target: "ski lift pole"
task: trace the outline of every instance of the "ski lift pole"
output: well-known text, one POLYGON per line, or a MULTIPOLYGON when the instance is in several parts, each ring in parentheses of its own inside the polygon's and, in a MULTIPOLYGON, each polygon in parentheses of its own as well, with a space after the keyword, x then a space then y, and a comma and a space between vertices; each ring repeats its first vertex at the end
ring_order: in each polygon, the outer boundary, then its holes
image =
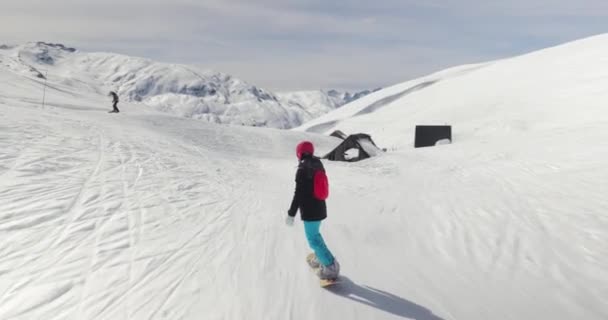
POLYGON ((43 109, 45 106, 45 97, 46 89, 48 74, 48 68, 45 72, 45 75, 44 80, 45 78, 43 89, 42 106, 43 109))

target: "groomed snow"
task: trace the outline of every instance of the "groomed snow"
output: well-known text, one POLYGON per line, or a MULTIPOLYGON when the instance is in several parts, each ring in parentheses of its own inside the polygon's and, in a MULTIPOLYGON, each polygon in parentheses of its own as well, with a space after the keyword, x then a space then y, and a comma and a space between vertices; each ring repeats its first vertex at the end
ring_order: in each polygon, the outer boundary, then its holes
POLYGON ((333 290, 322 289, 304 261, 308 251, 301 224, 285 227, 284 219, 293 191, 296 164, 294 147, 301 139, 311 139, 323 155, 340 140, 313 133, 218 125, 171 116, 139 105, 124 104, 120 114, 109 114, 97 95, 79 90, 83 84, 48 87, 46 106, 40 106, 42 79, 20 73, 0 71, 0 319, 404 319, 431 320, 608 319, 608 145, 602 142, 608 140, 608 36, 599 36, 524 56, 475 66, 460 67, 378 91, 302 128, 324 133, 337 128, 349 133, 366 132, 389 153, 357 163, 325 162, 330 181, 329 216, 322 230, 330 248, 340 261, 345 282, 333 290), (432 122, 453 124, 453 144, 421 149, 413 149, 413 126, 432 122))

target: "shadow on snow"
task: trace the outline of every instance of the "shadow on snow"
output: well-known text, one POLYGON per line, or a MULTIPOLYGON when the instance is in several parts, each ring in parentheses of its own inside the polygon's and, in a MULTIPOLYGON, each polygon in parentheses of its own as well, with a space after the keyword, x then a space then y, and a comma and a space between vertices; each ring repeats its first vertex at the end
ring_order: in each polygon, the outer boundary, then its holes
POLYGON ((431 310, 422 306, 387 292, 367 286, 362 286, 355 283, 347 277, 341 276, 341 283, 333 286, 325 288, 332 293, 357 302, 401 317, 418 320, 445 320, 434 314, 431 310))

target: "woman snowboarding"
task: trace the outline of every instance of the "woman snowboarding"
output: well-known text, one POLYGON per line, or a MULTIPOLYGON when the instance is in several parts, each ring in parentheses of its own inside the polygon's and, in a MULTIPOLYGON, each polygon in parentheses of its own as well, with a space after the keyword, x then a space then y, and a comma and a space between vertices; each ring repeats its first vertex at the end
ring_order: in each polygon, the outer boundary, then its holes
POLYGON ((307 261, 312 268, 315 268, 320 279, 325 280, 334 280, 338 278, 340 267, 338 262, 328 248, 320 232, 320 227, 322 222, 327 216, 327 212, 325 200, 328 194, 328 186, 327 179, 323 165, 319 158, 314 156, 314 147, 312 143, 308 141, 303 141, 297 145, 296 152, 299 163, 295 178, 296 186, 294 196, 286 220, 286 224, 292 226, 296 214, 299 209, 304 226, 306 237, 310 247, 315 252, 307 257, 307 261))

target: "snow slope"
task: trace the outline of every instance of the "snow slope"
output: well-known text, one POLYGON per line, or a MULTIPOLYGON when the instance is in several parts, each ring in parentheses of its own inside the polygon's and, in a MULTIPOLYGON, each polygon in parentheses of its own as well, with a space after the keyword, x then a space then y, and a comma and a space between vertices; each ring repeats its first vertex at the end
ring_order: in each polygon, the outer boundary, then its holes
POLYGON ((313 119, 367 93, 361 92, 353 95, 346 93, 315 91, 293 93, 288 100, 226 74, 205 70, 194 66, 160 63, 151 60, 108 53, 86 53, 58 44, 51 44, 39 42, 13 47, 6 46, 0 47, 0 67, 19 74, 41 78, 48 77, 49 82, 56 85, 66 85, 74 89, 98 95, 98 103, 107 102, 108 91, 116 91, 121 96, 121 100, 129 102, 141 102, 158 110, 186 117, 217 123, 284 128, 291 128, 313 119))
POLYGON ((312 132, 329 133, 336 129, 349 133, 364 130, 387 147, 404 148, 414 144, 414 126, 418 124, 452 124, 456 133, 455 139, 463 142, 505 136, 511 137, 516 134, 532 134, 567 128, 582 128, 592 123, 601 123, 605 120, 606 112, 605 102, 608 97, 606 67, 608 63, 606 34, 513 58, 481 64, 457 67, 381 90, 345 106, 336 111, 309 122, 297 129, 312 132))
POLYGON ((313 133, 220 125, 180 118, 125 102, 123 114, 106 114, 107 106, 77 84, 54 84, 46 91, 52 104, 40 106, 41 79, 12 72, 0 73, 0 319, 414 319, 421 320, 584 319, 599 320, 608 318, 608 172, 606 168, 608 111, 605 106, 608 77, 608 36, 601 36, 521 57, 472 67, 461 67, 380 91, 338 110, 313 126, 331 131, 328 121, 347 132, 371 131, 378 145, 390 146, 395 151, 358 163, 326 162, 331 188, 329 217, 322 227, 327 243, 341 262, 345 282, 332 290, 322 290, 303 260, 308 252, 301 223, 290 228, 282 224, 292 195, 295 169, 294 145, 302 139, 312 139, 322 154, 340 141, 313 133), (420 120, 452 123, 456 136, 454 144, 434 148, 412 149, 409 127, 420 120), (420 84, 438 79, 433 85, 420 84))

